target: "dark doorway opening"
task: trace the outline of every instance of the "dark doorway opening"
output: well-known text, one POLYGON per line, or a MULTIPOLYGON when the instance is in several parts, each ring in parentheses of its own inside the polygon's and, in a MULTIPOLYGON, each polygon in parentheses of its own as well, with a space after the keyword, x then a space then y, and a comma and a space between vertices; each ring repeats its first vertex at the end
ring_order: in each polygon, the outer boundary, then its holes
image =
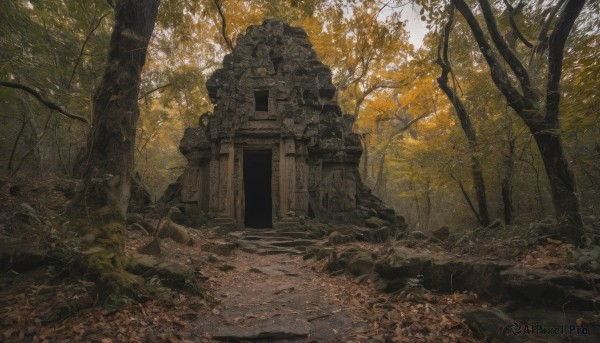
POLYGON ((272 228, 272 198, 271 186, 272 164, 272 154, 271 150, 259 150, 257 151, 244 151, 244 164, 243 168, 244 178, 245 210, 245 226, 252 228, 272 228))
POLYGON ((268 112, 269 108, 269 91, 267 90, 256 90, 255 93, 255 111, 259 112, 268 112))

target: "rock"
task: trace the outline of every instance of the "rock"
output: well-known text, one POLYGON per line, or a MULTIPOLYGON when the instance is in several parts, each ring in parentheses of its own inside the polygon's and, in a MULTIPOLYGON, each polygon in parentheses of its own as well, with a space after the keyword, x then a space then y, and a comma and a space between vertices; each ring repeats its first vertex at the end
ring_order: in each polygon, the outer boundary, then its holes
POLYGON ((331 247, 309 247, 306 251, 306 253, 303 258, 308 259, 313 257, 318 260, 320 260, 324 258, 329 256, 335 252, 335 248, 331 247))
POLYGON ((437 229, 432 232, 432 236, 441 241, 445 241, 449 238, 450 234, 450 231, 448 226, 443 226, 437 229))
POLYGON ((386 280, 378 276, 375 276, 371 281, 372 286, 376 291, 381 292, 385 292, 388 288, 388 284, 386 280))
POLYGON ((17 209, 17 212, 15 213, 15 217, 20 220, 28 224, 41 223, 41 221, 35 209, 28 204, 26 203, 21 203, 17 209))
POLYGON ((231 255, 232 251, 238 247, 238 244, 233 242, 222 243, 214 242, 208 242, 201 245, 201 250, 207 252, 213 253, 222 256, 227 256, 231 255))
POLYGON ((134 230, 137 230, 148 236, 150 234, 143 226, 138 223, 134 223, 127 227, 134 230))
POLYGON ((9 270, 13 270, 20 273, 34 269, 44 264, 47 254, 44 250, 33 249, 32 247, 25 245, 23 246, 10 244, 9 246, 4 246, 5 242, 0 241, 0 274, 9 270))
POLYGON ((212 334, 212 338, 218 340, 237 341, 254 340, 258 339, 267 340, 277 340, 301 338, 307 337, 310 331, 311 326, 308 321, 301 319, 294 319, 278 316, 256 323, 252 327, 232 326, 224 326, 220 327, 212 334))
POLYGON ((220 265, 217 268, 222 271, 230 271, 236 268, 235 267, 235 266, 228 264, 224 263, 220 265))
POLYGON ((407 228, 408 226, 406 222, 404 217, 400 215, 397 215, 395 219, 395 224, 396 222, 397 227, 403 230, 407 228))
POLYGON ((375 262, 371 257, 365 254, 359 254, 350 258, 348 263, 347 268, 351 273, 357 276, 362 275, 368 274, 372 273, 374 268, 375 262))
POLYGON ((133 212, 140 212, 144 210, 146 206, 152 203, 152 198, 150 194, 149 190, 142 180, 140 175, 136 172, 131 178, 130 197, 128 205, 128 211, 133 212))
POLYGON ((15 196, 15 197, 20 195, 21 191, 21 186, 17 185, 14 185, 9 187, 9 193, 11 196, 15 196))
POLYGON ((147 221, 142 221, 140 222, 134 223, 140 226, 147 231, 149 235, 151 235, 155 234, 156 230, 156 226, 147 221))
POLYGON ((376 228, 374 229, 380 228, 388 224, 387 222, 377 217, 371 217, 365 220, 365 226, 369 228, 376 228))
POLYGON ((499 219, 495 219, 492 223, 487 226, 486 228, 491 229, 500 227, 502 225, 502 221, 499 219))
POLYGON ((180 244, 189 246, 193 245, 193 241, 191 239, 187 230, 184 226, 179 225, 169 220, 168 220, 159 232, 158 237, 163 238, 170 238, 174 241, 180 244))
POLYGON ((177 224, 186 226, 190 224, 188 219, 178 207, 172 206, 169 210, 168 215, 168 219, 173 222, 177 224))
POLYGON ((387 208, 382 208, 377 211, 378 217, 389 222, 390 224, 394 224, 395 222, 396 217, 395 212, 393 209, 387 208))
POLYGON ((210 263, 216 263, 220 261, 217 257, 211 254, 207 256, 207 261, 210 263))
POLYGON ((138 213, 128 213, 127 216, 127 224, 131 224, 141 222, 145 221, 144 220, 144 218, 142 214, 138 213))
POLYGON ((157 256, 161 254, 161 248, 160 243, 161 241, 159 237, 156 237, 149 243, 143 247, 139 248, 138 251, 141 254, 148 255, 157 256))
POLYGON ((367 281, 370 276, 369 274, 365 274, 357 276, 354 280, 355 283, 361 285, 359 284, 363 284, 366 280, 367 281))
POLYGON ((183 179, 183 175, 180 175, 177 180, 173 183, 169 184, 167 188, 160 198, 158 202, 157 207, 161 209, 166 209, 170 208, 179 202, 182 187, 183 179))
POLYGON ((180 287, 185 285, 185 281, 193 275, 193 271, 189 268, 181 264, 174 262, 162 260, 153 256, 145 255, 135 255, 130 258, 127 269, 135 273, 141 274, 145 276, 152 275, 158 275, 169 284, 180 287))
POLYGON ((513 335, 511 328, 515 321, 497 308, 476 308, 462 311, 460 314, 465 320, 467 324, 478 338, 488 341, 509 342, 524 342, 526 337, 513 335))
POLYGON ((335 231, 330 234, 328 238, 328 242, 332 245, 334 245, 346 243, 353 241, 354 241, 354 236, 350 234, 348 235, 344 235, 337 231, 335 231))
POLYGON ((427 240, 429 237, 424 233, 420 231, 413 231, 408 234, 408 238, 414 240, 427 240))
POLYGON ((381 227, 383 228, 376 229, 356 228, 355 235, 358 240, 376 243, 384 242, 389 238, 391 230, 387 227, 381 227))

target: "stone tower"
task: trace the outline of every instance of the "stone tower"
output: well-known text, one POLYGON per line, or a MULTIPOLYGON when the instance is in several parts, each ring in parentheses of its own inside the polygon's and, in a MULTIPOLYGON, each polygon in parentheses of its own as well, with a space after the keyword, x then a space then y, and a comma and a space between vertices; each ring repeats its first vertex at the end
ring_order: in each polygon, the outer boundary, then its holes
POLYGON ((360 182, 358 166, 362 151, 359 136, 352 132, 353 117, 342 113, 337 103, 336 89, 332 83, 330 68, 319 61, 304 29, 267 19, 261 26, 250 26, 244 35, 240 37, 233 52, 224 57, 223 66, 208 79, 206 86, 215 110, 200 117, 199 127, 187 128, 179 148, 189 162, 183 175, 179 201, 184 210, 197 209, 216 213, 215 223, 240 227, 280 227, 298 222, 303 217, 311 217, 334 222, 362 222, 375 212, 380 219, 394 222, 394 211, 385 208, 360 182))

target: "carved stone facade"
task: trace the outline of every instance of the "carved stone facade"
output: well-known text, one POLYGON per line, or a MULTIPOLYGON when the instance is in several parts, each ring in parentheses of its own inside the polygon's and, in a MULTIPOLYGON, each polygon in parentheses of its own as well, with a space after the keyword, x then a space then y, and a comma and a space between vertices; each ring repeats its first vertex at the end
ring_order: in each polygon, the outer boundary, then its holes
POLYGON ((193 209, 211 211, 217 215, 215 223, 253 227, 276 227, 296 222, 302 217, 312 217, 339 222, 351 217, 347 214, 356 210, 360 195, 364 190, 359 178, 358 165, 362 151, 359 136, 352 132, 353 117, 342 113, 337 103, 336 90, 331 79, 331 69, 318 60, 304 29, 267 19, 261 26, 250 26, 244 35, 240 37, 233 52, 225 56, 222 68, 214 72, 206 83, 209 95, 214 105, 214 112, 205 114, 200 119, 199 127, 187 128, 179 148, 189 162, 183 176, 179 201, 186 210, 193 209))

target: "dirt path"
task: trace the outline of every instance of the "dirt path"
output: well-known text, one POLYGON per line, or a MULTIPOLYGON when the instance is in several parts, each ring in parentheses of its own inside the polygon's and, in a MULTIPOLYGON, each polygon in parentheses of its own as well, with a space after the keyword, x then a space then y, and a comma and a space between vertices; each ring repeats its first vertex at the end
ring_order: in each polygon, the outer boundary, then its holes
POLYGON ((373 316, 363 304, 368 300, 376 299, 377 295, 367 287, 359 286, 341 277, 334 277, 315 271, 318 267, 312 262, 304 261, 301 256, 284 254, 274 255, 260 255, 236 251, 226 262, 235 268, 220 275, 213 295, 221 301, 207 317, 198 321, 194 335, 208 340, 213 339, 236 341, 250 339, 278 340, 282 342, 330 342, 369 341, 367 333, 371 332, 372 326, 369 318, 373 316))

